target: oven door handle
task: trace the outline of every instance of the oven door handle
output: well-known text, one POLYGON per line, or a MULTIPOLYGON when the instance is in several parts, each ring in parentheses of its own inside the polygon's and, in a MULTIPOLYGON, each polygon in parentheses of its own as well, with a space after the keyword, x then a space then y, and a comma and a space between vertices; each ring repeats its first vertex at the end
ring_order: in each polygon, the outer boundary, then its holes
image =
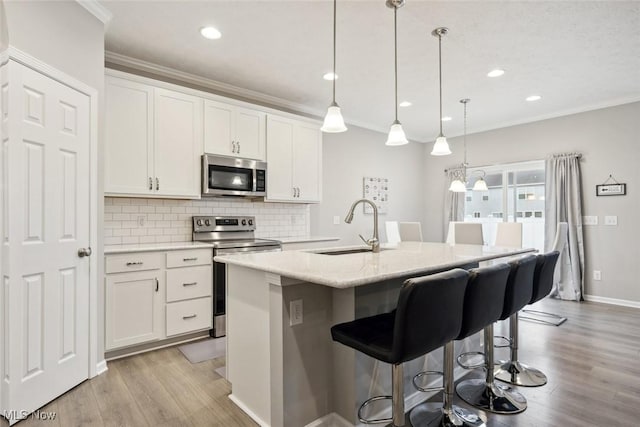
POLYGON ((280 246, 263 246, 259 247, 247 247, 239 248, 215 249, 215 255, 224 255, 241 253, 264 252, 274 252, 282 250, 280 246))

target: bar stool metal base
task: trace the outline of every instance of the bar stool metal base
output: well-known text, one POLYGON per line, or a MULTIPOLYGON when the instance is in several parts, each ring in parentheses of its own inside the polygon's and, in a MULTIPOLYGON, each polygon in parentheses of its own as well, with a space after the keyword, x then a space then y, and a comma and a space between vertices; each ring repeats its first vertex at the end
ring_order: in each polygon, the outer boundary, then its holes
POLYGON ((514 414, 522 412, 526 409, 527 403, 524 396, 510 387, 493 383, 488 386, 485 379, 470 379, 458 383, 456 387, 456 392, 460 398, 472 406, 485 411, 501 414, 514 414))
POLYGON ((432 427, 436 426, 451 427, 486 427, 486 415, 469 411, 454 404, 449 412, 444 410, 441 403, 424 403, 415 407, 410 413, 409 417, 412 427, 432 427))
POLYGON ((517 361, 508 361, 500 365, 500 367, 495 370, 494 378, 500 381, 520 386, 531 387, 544 386, 547 382, 547 378, 545 374, 539 370, 528 366, 517 361))

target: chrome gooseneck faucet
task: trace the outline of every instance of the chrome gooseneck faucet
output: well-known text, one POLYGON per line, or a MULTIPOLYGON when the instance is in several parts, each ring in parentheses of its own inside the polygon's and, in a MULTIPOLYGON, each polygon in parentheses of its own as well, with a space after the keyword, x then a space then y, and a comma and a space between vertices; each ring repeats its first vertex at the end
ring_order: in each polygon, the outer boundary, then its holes
POLYGON ((365 199, 359 199, 353 203, 348 212, 345 218, 345 222, 349 224, 352 222, 354 214, 354 210, 359 203, 366 203, 372 206, 373 212, 374 226, 373 233, 373 237, 370 239, 366 239, 361 235, 359 235, 364 242, 371 247, 372 252, 377 253, 380 251, 380 247, 378 231, 378 210, 376 205, 371 200, 365 199))

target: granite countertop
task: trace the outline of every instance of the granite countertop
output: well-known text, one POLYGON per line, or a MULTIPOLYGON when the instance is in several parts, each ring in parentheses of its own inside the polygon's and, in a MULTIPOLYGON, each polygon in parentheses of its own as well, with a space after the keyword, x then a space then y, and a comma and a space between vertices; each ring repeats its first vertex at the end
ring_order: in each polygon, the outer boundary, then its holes
POLYGON ((341 239, 338 237, 314 236, 300 236, 298 237, 279 237, 274 239, 279 240, 282 244, 295 243, 316 242, 329 241, 337 241, 341 239))
POLYGON ((108 245, 104 247, 104 254, 106 255, 111 254, 155 251, 181 250, 190 249, 210 248, 214 247, 211 244, 203 242, 194 242, 188 241, 186 242, 158 243, 138 244, 116 245, 108 245))
POLYGON ((535 251, 534 249, 511 248, 424 242, 402 242, 395 245, 384 244, 380 253, 365 252, 342 255, 327 255, 319 253, 334 250, 368 248, 364 246, 356 246, 298 251, 290 251, 217 256, 215 261, 259 270, 292 278, 337 288, 347 288, 375 282, 414 275, 427 274, 434 271, 457 266, 535 251))

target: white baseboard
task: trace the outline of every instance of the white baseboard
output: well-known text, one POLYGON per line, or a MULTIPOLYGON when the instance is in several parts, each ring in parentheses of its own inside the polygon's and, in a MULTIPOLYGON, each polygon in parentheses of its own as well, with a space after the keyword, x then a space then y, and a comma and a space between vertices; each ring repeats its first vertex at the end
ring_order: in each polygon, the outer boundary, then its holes
POLYGON ((627 300, 611 298, 591 295, 586 295, 582 295, 586 301, 593 302, 622 306, 636 308, 640 308, 640 302, 636 301, 627 300))
POLYGON ((242 402, 238 399, 232 394, 227 397, 235 404, 261 427, 271 427, 268 423, 264 421, 260 418, 254 413, 242 402))
POLYGON ((96 367, 96 375, 100 375, 106 372, 108 369, 106 360, 103 360, 97 364, 96 367))
POLYGON ((305 427, 353 427, 353 425, 338 414, 336 413, 330 413, 306 425, 305 427))

